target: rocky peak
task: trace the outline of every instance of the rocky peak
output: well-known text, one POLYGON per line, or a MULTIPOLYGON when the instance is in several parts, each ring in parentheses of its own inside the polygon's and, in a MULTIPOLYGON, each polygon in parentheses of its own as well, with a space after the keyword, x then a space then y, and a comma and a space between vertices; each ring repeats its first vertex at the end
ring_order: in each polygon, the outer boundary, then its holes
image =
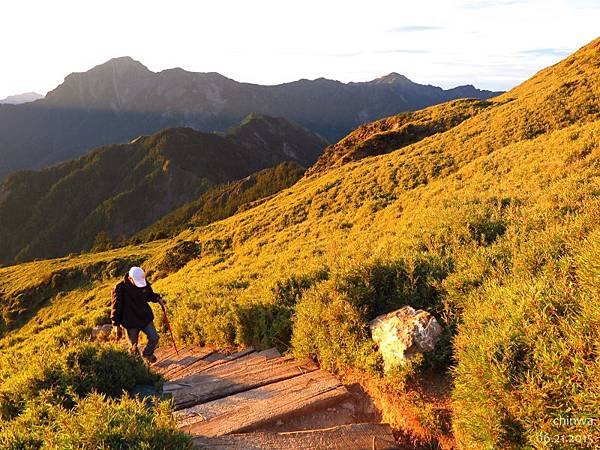
POLYGON ((120 72, 136 73, 134 72, 143 73, 152 73, 147 67, 140 62, 128 56, 113 58, 102 64, 96 66, 86 72, 86 74, 103 73, 109 70, 116 70, 120 72))
POLYGON ((400 85, 415 84, 409 79, 404 75, 394 72, 371 81, 370 83, 377 84, 387 84, 400 85))
POLYGON ((112 59, 85 72, 78 72, 68 75, 60 86, 48 93, 46 98, 49 104, 67 107, 77 107, 96 108, 100 107, 114 110, 123 108, 136 96, 138 92, 152 82, 155 74, 142 64, 130 57, 121 57, 112 59))

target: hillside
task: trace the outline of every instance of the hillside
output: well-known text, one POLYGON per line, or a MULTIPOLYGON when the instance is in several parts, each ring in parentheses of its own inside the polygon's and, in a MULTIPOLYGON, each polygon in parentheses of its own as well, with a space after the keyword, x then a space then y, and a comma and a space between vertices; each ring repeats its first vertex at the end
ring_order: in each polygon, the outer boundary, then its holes
MULTIPOLYGON (((470 141, 471 150, 468 145, 460 146, 456 139, 464 139, 462 129, 454 131, 458 134, 443 135, 443 146, 456 148, 462 153, 471 151, 478 155, 515 141, 529 139, 582 119, 596 121, 600 108, 599 96, 595 82, 595 76, 585 77, 581 69, 568 59, 556 68, 552 67, 542 71, 526 83, 504 94, 487 101, 459 100, 428 108, 420 111, 404 113, 361 126, 339 142, 326 148, 316 164, 307 171, 307 176, 369 156, 384 154, 419 141, 429 136, 450 130, 471 117, 481 114, 477 129, 473 129, 470 141), (573 105, 568 104, 567 99, 574 95, 578 97, 572 99, 573 105)), ((585 61, 585 65, 591 65, 591 61, 585 61)))
POLYGON ((272 86, 266 86, 236 82, 217 73, 191 73, 178 68, 155 73, 133 59, 125 57, 111 60, 86 72, 69 74, 62 84, 35 103, 0 106, 0 134, 2 141, 0 152, 0 181, 9 173, 21 169, 38 169, 79 156, 90 149, 103 145, 126 142, 139 135, 150 134, 165 128, 186 126, 203 131, 224 130, 236 124, 252 112, 287 118, 335 142, 355 127, 366 122, 403 111, 416 109, 456 98, 466 97, 487 98, 497 94, 467 86, 446 90, 437 87, 415 83, 396 73, 368 82, 346 84, 328 79, 304 80, 272 86))
POLYGON ((304 168, 293 162, 284 162, 275 167, 262 170, 240 180, 213 187, 196 199, 180 207, 134 235, 133 241, 139 240, 144 242, 174 236, 189 227, 199 227, 232 216, 237 212, 255 206, 269 197, 291 186, 301 178, 304 173, 304 168))
MULTIPOLYGON (((439 106, 451 112, 448 120, 436 119, 433 110, 416 114, 427 128, 439 123, 448 128, 405 145, 401 131, 398 150, 326 166, 255 207, 201 228, 185 230, 173 239, 96 254, 26 264, 0 269, 0 299, 5 335, 0 341, 1 393, 10 407, 28 393, 19 383, 35 376, 14 369, 16 360, 31 356, 41 344, 54 347, 84 335, 92 325, 106 320, 110 288, 127 265, 141 262, 151 275, 155 288, 166 295, 175 333, 179 341, 225 347, 241 344, 266 348, 272 344, 297 356, 312 357, 322 366, 361 386, 375 399, 385 421, 412 435, 415 441, 438 447, 517 449, 542 446, 545 439, 557 435, 593 444, 600 441, 598 426, 561 427, 556 417, 594 417, 600 409, 600 363, 597 347, 600 337, 598 258, 600 254, 600 37, 569 57, 480 108, 467 106, 478 112, 463 119, 461 103, 439 106), (368 320, 406 304, 431 311, 445 328, 444 336, 435 350, 397 373, 383 374, 380 357, 369 336, 368 320), (451 377, 451 393, 432 399, 423 388, 433 376, 451 377)), ((35 422, 33 402, 3 428, 17 435, 35 422)), ((386 128, 374 123, 375 136, 386 128)))
POLYGON ((201 195, 211 187, 243 178, 254 172, 287 161, 294 161, 305 167, 314 162, 325 145, 325 141, 307 130, 281 119, 253 115, 231 131, 221 135, 199 132, 189 128, 167 129, 154 135, 137 138, 129 144, 108 146, 96 150, 78 159, 37 172, 29 171, 12 174, 0 187, 0 238, 5 244, 0 251, 0 262, 5 263, 60 256, 89 249, 96 242, 96 248, 104 248, 112 242, 120 242, 149 225, 164 215, 201 195))
POLYGON ((360 126, 339 142, 327 147, 319 159, 307 172, 307 176, 325 171, 366 157, 384 154, 417 142, 431 135, 444 132, 456 126, 465 120, 494 105, 491 101, 484 101, 471 99, 453 101, 414 112, 403 113, 360 126))

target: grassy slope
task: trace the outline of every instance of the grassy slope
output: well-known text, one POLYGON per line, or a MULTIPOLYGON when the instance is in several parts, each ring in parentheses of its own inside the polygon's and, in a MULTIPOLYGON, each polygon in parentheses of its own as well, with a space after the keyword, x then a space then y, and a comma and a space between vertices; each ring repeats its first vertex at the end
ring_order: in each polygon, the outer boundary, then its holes
POLYGON ((140 447, 174 449, 188 448, 190 439, 178 431, 172 418, 168 402, 157 402, 151 409, 147 403, 123 394, 136 385, 160 383, 159 377, 149 372, 143 363, 119 346, 88 344, 90 328, 96 324, 107 322, 110 308, 107 303, 115 278, 132 264, 142 262, 152 251, 151 246, 139 246, 106 253, 23 264, 15 268, 0 269, 0 286, 2 309, 2 333, 7 335, 0 344, 0 447, 9 449, 34 448, 135 448, 140 447), (14 332, 7 331, 16 327, 14 332))
MULTIPOLYGON (((509 143, 523 141, 523 145, 535 145, 530 138, 544 131, 558 130, 576 122, 592 122, 598 119, 598 93, 597 50, 590 44, 588 51, 578 55, 579 64, 572 64, 570 59, 565 60, 547 80, 544 71, 526 84, 530 89, 518 88, 514 92, 524 92, 515 100, 511 100, 512 91, 497 99, 498 106, 467 121, 445 133, 433 136, 389 155, 367 159, 304 181, 257 208, 210 226, 198 233, 183 233, 180 239, 196 239, 209 246, 216 241, 229 242, 227 249, 216 256, 227 257, 227 264, 242 262, 250 257, 252 265, 261 268, 268 267, 273 259, 284 260, 281 265, 303 266, 305 254, 308 262, 315 260, 330 247, 355 242, 377 246, 378 235, 398 235, 407 240, 420 230, 412 225, 420 216, 403 212, 413 210, 419 198, 435 186, 435 181, 444 186, 448 178, 475 161, 484 161, 487 155, 504 148, 509 143), (582 112, 574 117, 570 108, 557 108, 555 100, 569 82, 569 78, 575 78, 579 84, 570 96, 573 106, 582 112), (578 72, 587 68, 591 73, 585 76, 578 72), (538 88, 545 96, 540 102, 538 88), (254 260, 260 250, 261 259, 254 260), (596 58, 584 64, 591 56, 596 58), (289 255, 287 262, 283 255, 289 255), (370 234, 374 229, 378 234, 370 234)), ((182 278, 206 265, 210 267, 212 262, 208 257, 181 271, 182 278)), ((594 147, 595 143, 585 144, 574 143, 562 150, 566 153, 591 152, 577 149, 584 144, 594 147)), ((493 183, 502 183, 503 176, 491 166, 485 170, 490 173, 493 183)), ((469 177, 462 182, 480 189, 476 179, 469 177)), ((526 176, 520 184, 533 183, 534 179, 526 176)), ((520 196, 517 188, 512 195, 520 196)), ((422 217, 429 218, 425 210, 422 217)))
MULTIPOLYGON (((574 283, 560 266, 575 263, 585 241, 597 224, 599 87, 598 40, 574 56, 541 73, 522 86, 495 100, 496 105, 443 134, 435 135, 387 156, 363 160, 298 184, 269 203, 198 232, 180 236, 186 240, 198 240, 205 250, 203 257, 158 284, 177 299, 177 323, 180 336, 223 343, 235 341, 269 344, 285 342, 290 298, 281 286, 318 284, 295 307, 293 350, 318 357, 323 364, 338 370, 346 365, 374 367, 373 356, 363 344, 360 326, 377 312, 405 303, 428 304, 421 294, 431 288, 428 307, 439 315, 448 328, 459 328, 453 359, 457 373, 455 432, 462 445, 518 446, 535 442, 541 431, 556 432, 550 417, 575 409, 586 415, 598 408, 599 398, 594 376, 599 367, 588 345, 598 339, 597 331, 578 336, 579 347, 565 343, 560 333, 575 337, 580 326, 592 331, 598 320, 578 283, 573 298, 560 291, 564 283, 574 283), (590 369, 562 386, 574 393, 574 398, 564 398, 548 382, 553 367, 577 366, 587 360, 590 369), (497 298, 489 286, 511 284, 516 290, 546 283, 539 299, 535 292, 513 312, 515 297, 497 298), (529 316, 529 309, 559 308, 566 298, 575 305, 554 329, 542 312, 529 316), (479 317, 480 302, 491 305, 487 314, 505 323, 497 328, 479 317), (564 343, 560 352, 548 355, 544 334, 564 343), (369 307, 372 297, 391 303, 369 307), (531 323, 531 334, 516 332, 531 323), (350 323, 347 336, 338 329, 350 323), (315 317, 327 318, 314 326, 315 317), (320 283, 324 271, 330 280, 320 283), (539 372, 533 380, 525 374, 539 372)), ((575 373, 563 368, 560 373, 566 380, 575 373)))
POLYGON ((161 218, 156 222, 137 233, 132 240, 147 241, 174 236, 186 228, 202 226, 231 216, 241 209, 249 207, 292 185, 302 177, 304 169, 294 162, 284 162, 275 167, 262 170, 240 180, 213 187, 197 199, 184 205, 161 218))
POLYGON ((407 112, 366 124, 359 127, 339 142, 326 148, 323 154, 319 159, 307 172, 307 176, 315 174, 370 156, 385 154, 419 141, 431 135, 444 132, 456 126, 465 120, 494 105, 491 101, 468 99, 461 99, 413 112, 407 112))
MULTIPOLYGON (((341 371, 354 368, 379 378, 380 362, 365 332, 365 322, 376 314, 408 303, 432 310, 448 330, 439 348, 409 375, 417 376, 423 367, 455 367, 454 432, 462 448, 485 447, 515 448, 536 442, 540 432, 560 432, 550 420, 560 413, 592 414, 600 408, 597 343, 600 324, 594 301, 599 282, 589 274, 600 248, 596 231, 600 210, 597 196, 600 192, 599 39, 569 58, 493 101, 494 105, 451 129, 386 155, 364 159, 302 181, 259 206, 198 230, 183 232, 176 240, 156 242, 144 251, 132 247, 86 258, 109 260, 122 253, 149 257, 145 264, 160 279, 154 285, 169 298, 179 339, 225 345, 240 343, 288 346, 297 354, 315 356, 325 367, 341 371), (182 252, 188 242, 196 251, 182 252)), ((35 326, 42 326, 50 336, 64 329, 52 323, 58 311, 67 311, 86 302, 90 310, 65 318, 81 333, 95 321, 107 301, 109 278, 51 298, 37 318, 0 340, 3 349, 30 348, 35 326)), ((4 297, 3 311, 12 291, 23 291, 27 268, 34 267, 48 273, 77 263, 67 260, 0 269, 0 291, 4 297)), ((430 433, 444 434, 435 424, 435 410, 430 433)), ((33 296, 26 294, 21 299, 25 309, 33 296)), ((398 378, 385 381, 392 390, 398 378)), ((594 428, 579 431, 596 435, 594 428)))

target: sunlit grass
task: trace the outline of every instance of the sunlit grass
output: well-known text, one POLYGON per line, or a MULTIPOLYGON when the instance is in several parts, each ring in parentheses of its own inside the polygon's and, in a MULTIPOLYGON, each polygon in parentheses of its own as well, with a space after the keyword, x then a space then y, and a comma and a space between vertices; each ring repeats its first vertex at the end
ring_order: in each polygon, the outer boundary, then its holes
MULTIPOLYGON (((311 356, 332 371, 358 370, 400 389, 405 380, 383 378, 379 357, 369 338, 367 324, 375 315, 409 304, 431 311, 446 329, 437 349, 401 377, 418 377, 422 369, 449 370, 454 378, 454 432, 461 448, 517 448, 535 444, 540 432, 557 432, 552 420, 559 415, 592 415, 600 409, 598 344, 600 329, 597 307, 600 203, 599 40, 579 53, 494 101, 494 105, 443 133, 433 135, 390 154, 359 160, 303 180, 254 208, 208 226, 182 232, 176 238, 110 252, 0 269, 4 337, 0 341, 3 380, 22 371, 17 361, 49 341, 65 348, 83 337, 92 325, 106 319, 110 288, 123 268, 134 261, 142 263, 167 299, 176 337, 183 341, 226 347, 234 345, 276 346, 300 356, 311 356)), ((597 434, 597 429, 577 430, 597 434)))

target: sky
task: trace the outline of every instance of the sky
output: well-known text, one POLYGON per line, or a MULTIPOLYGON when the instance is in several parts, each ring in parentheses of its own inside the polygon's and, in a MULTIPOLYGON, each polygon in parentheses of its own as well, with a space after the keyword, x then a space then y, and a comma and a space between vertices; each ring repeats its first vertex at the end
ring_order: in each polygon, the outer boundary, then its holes
POLYGON ((154 71, 175 67, 197 72, 217 72, 239 81, 267 84, 275 84, 300 79, 325 77, 345 82, 369 80, 396 71, 417 82, 447 88, 469 83, 485 89, 504 90, 516 85, 544 67, 553 64, 600 35, 600 0, 421 0, 415 1, 393 0, 304 0, 300 1, 242 0, 171 0, 167 1, 109 0, 52 0, 8 0, 0 6, 0 41, 2 45, 0 56, 0 98, 32 90, 43 94, 59 85, 68 73, 85 71, 114 57, 131 56, 154 71))

